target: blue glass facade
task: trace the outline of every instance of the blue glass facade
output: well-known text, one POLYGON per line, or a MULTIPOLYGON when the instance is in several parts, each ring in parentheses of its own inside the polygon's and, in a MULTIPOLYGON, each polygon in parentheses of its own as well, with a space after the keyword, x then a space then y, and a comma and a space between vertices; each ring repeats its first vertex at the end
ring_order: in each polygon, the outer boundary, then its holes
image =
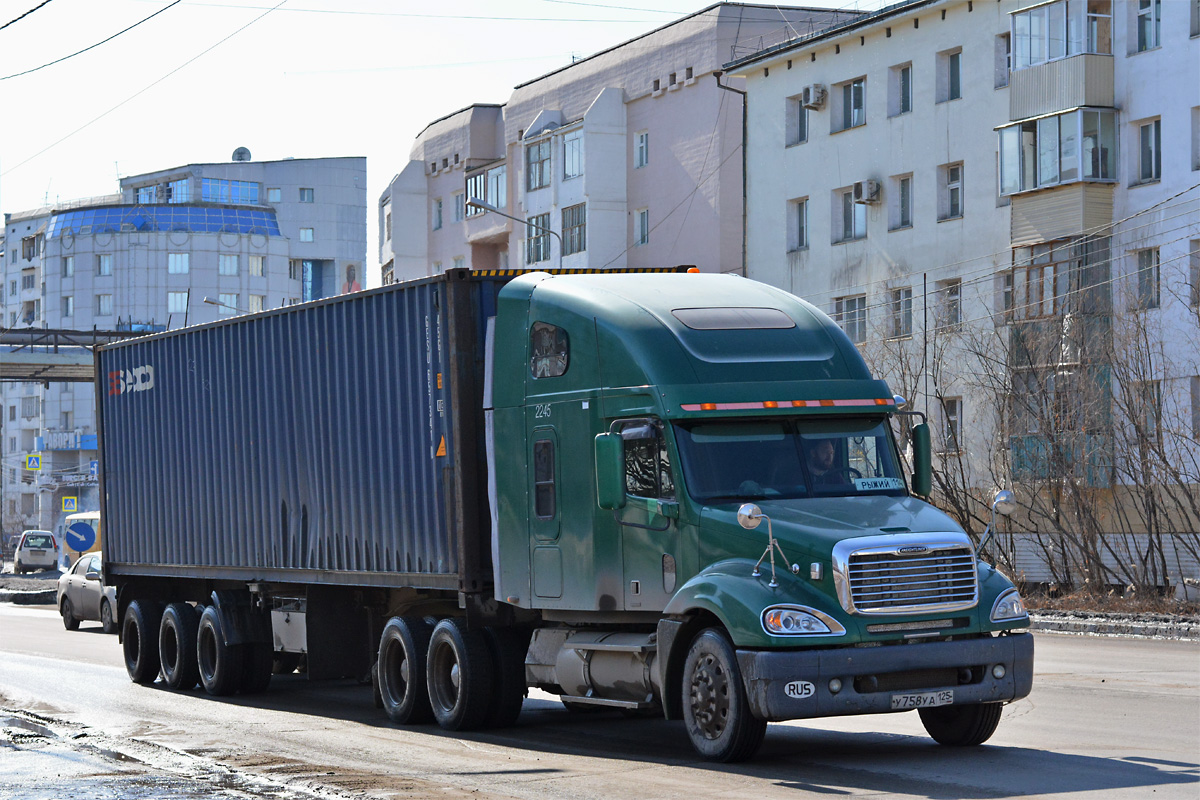
POLYGON ((183 231, 194 233, 256 233, 269 236, 281 236, 275 213, 269 210, 223 208, 185 205, 161 205, 152 207, 136 206, 109 206, 69 211, 52 216, 47 238, 59 238, 65 233, 84 235, 106 232, 138 231, 157 232, 183 231))

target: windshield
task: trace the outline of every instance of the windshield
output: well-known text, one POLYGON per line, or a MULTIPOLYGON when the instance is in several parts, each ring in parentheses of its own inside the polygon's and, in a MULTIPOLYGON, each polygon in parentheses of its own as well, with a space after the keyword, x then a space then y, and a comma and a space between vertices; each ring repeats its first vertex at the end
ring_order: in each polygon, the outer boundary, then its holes
POLYGON ((889 426, 883 418, 852 420, 787 419, 677 423, 675 427, 683 474, 691 496, 700 501, 713 502, 875 494, 904 495, 907 489, 898 465, 889 426))

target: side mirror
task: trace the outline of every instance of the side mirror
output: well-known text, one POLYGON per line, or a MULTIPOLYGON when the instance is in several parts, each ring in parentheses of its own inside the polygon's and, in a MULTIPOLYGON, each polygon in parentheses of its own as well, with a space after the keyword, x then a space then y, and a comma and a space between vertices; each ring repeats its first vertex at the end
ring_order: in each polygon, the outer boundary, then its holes
POLYGON ((595 465, 598 505, 604 509, 613 510, 623 508, 626 504, 624 465, 624 444, 621 435, 617 433, 602 433, 595 436, 595 465))
POLYGON ((99 572, 90 571, 85 574, 85 579, 89 581, 94 581, 98 582, 102 580, 101 576, 99 572))
POLYGON ((932 492, 932 464, 930 431, 927 423, 921 423, 913 426, 911 432, 913 451, 913 468, 911 486, 913 493, 927 498, 932 492))
POLYGON ((739 507, 737 514, 737 520, 742 527, 748 530, 752 530, 758 527, 763 517, 760 509, 757 505, 750 503, 745 503, 739 507))
POLYGON ((992 507, 995 512, 1005 516, 1010 516, 1017 511, 1017 506, 1014 493, 1009 490, 1001 490, 996 493, 992 507))

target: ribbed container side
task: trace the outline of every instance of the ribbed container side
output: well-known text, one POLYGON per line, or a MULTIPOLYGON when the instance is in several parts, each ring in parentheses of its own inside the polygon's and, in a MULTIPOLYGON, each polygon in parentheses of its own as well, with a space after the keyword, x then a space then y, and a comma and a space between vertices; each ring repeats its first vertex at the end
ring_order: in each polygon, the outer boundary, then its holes
MULTIPOLYGON (((222 570, 320 571, 322 582, 354 583, 354 575, 331 576, 327 573, 392 573, 402 585, 422 585, 406 576, 452 576, 459 570, 456 533, 448 522, 454 482, 450 455, 457 446, 448 381, 450 332, 445 300, 446 281, 434 280, 396 286, 348 297, 147 338, 101 350, 98 358, 106 386, 99 394, 102 426, 106 559, 113 564, 208 568, 209 576, 222 570)), ((471 280, 476 316, 494 313, 494 298, 504 280, 471 280)), ((478 356, 477 395, 482 388, 482 319, 460 329, 478 356)), ((471 413, 478 412, 482 399, 473 396, 471 413)), ((482 461, 469 460, 482 473, 482 461)))

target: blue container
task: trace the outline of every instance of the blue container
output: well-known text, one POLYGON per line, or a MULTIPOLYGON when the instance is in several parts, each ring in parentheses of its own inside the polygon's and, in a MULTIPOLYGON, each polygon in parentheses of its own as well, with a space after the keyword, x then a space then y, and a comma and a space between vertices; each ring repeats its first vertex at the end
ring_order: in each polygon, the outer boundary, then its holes
POLYGON ((482 405, 485 318, 494 315, 496 294, 514 273, 479 274, 457 269, 442 276, 122 342, 99 348, 97 359, 98 424, 101 450, 101 509, 104 521, 106 568, 115 576, 135 575, 480 591, 490 579, 482 405))

